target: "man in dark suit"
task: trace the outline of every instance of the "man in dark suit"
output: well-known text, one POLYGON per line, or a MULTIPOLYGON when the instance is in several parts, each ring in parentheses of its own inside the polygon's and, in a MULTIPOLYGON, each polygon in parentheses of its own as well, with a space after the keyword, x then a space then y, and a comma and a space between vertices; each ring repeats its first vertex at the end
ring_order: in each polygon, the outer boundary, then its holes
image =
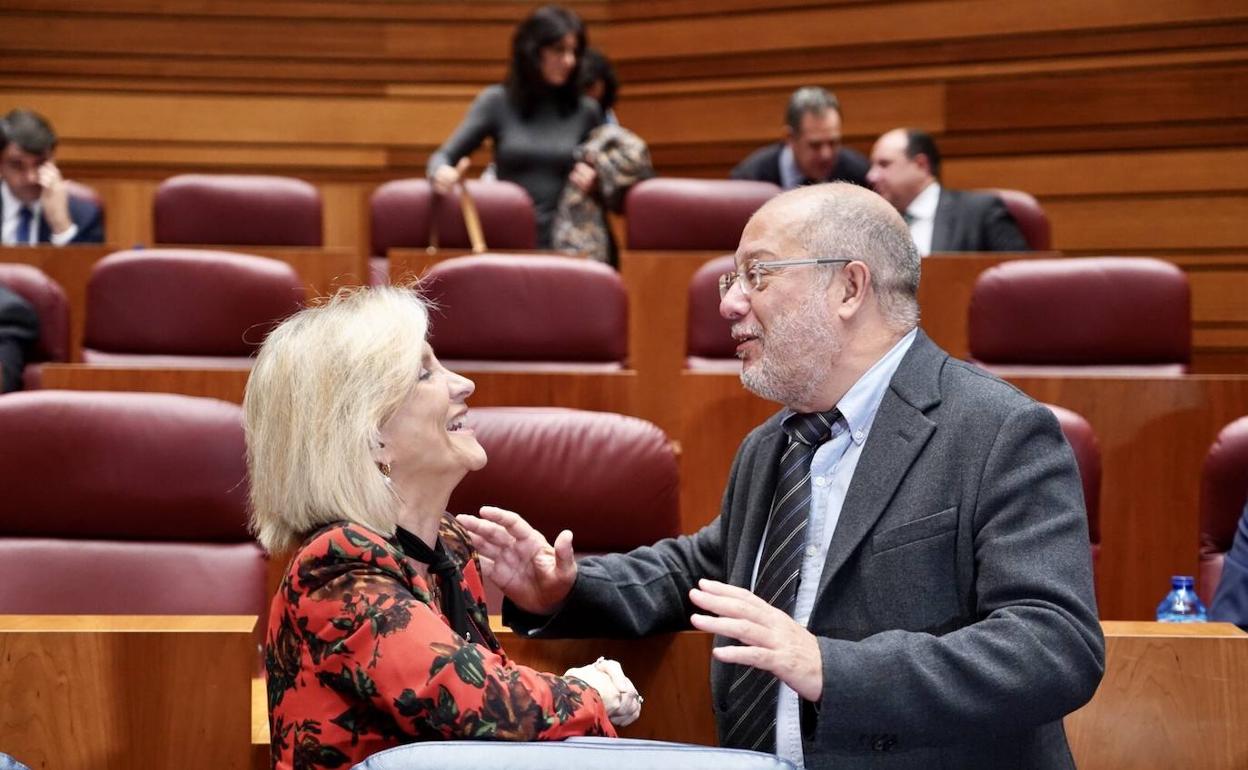
POLYGON ((518 629, 553 635, 643 635, 692 627, 716 634, 711 688, 722 745, 770 750, 809 768, 1074 767, 1061 719, 1090 699, 1104 671, 1104 642, 1095 607, 1085 508, 1075 459, 1051 411, 1006 383, 947 355, 917 328, 920 259, 901 216, 877 195, 846 183, 807 187, 771 199, 748 222, 736 254, 737 270, 721 279, 721 313, 732 322, 746 388, 786 407, 747 436, 737 452, 719 516, 702 530, 629 552, 573 561, 570 532, 561 533, 552 546, 515 514, 491 508, 461 520, 479 546, 487 572, 509 598, 504 617, 518 629))
POLYGON ((878 139, 872 151, 868 182, 873 189, 892 204, 905 218, 921 255, 926 256, 931 253, 965 251, 1028 251, 1029 247, 1018 226, 999 197, 993 194, 951 190, 943 187, 940 182, 941 157, 938 148, 930 135, 920 130, 900 128, 885 133, 878 139))
POLYGON ((29 110, 13 109, 0 122, 0 140, 3 144, 0 154, 0 245, 51 244, 59 247, 72 243, 102 243, 104 238, 101 209, 94 202, 71 195, 54 161, 57 138, 49 123, 41 116, 29 110))
POLYGON ((738 164, 731 172, 730 178, 771 182, 786 190, 809 184, 830 181, 846 181, 865 186, 868 163, 864 156, 852 149, 842 147, 842 122, 839 102, 833 94, 821 87, 804 87, 796 90, 791 97, 786 112, 785 136, 783 140, 758 149, 738 164))
POLYGON ((39 329, 38 317, 33 307, 22 297, 0 285, 0 392, 7 392, 20 389, 26 354, 29 347, 38 337, 39 329))

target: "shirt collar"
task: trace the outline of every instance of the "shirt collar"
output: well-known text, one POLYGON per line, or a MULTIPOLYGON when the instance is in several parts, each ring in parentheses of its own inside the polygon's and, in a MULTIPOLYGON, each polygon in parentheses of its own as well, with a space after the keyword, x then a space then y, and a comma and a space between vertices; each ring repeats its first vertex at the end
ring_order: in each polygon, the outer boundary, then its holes
POLYGON ((934 219, 940 196, 941 186, 938 181, 933 181, 917 195, 907 208, 905 212, 911 220, 930 220, 934 219))
POLYGON ((869 368, 839 401, 837 405, 848 426, 851 440, 858 445, 864 443, 890 383, 902 359, 913 343, 917 335, 917 327, 903 336, 895 345, 869 368))
POLYGON ((38 222, 41 212, 40 201, 36 200, 34 203, 26 204, 17 199, 7 184, 0 180, 0 203, 5 214, 6 218, 11 216, 16 217, 19 209, 23 206, 27 206, 32 212, 33 221, 38 222))
POLYGON ((785 190, 794 189, 800 186, 803 176, 797 166, 792 148, 788 142, 784 142, 779 158, 779 167, 781 188, 785 190))

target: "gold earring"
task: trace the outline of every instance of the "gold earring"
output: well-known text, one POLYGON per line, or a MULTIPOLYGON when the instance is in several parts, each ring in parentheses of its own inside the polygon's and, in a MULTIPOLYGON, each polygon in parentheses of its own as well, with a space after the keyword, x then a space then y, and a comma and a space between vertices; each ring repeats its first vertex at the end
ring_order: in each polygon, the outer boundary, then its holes
POLYGON ((391 464, 384 462, 378 462, 377 466, 382 475, 387 478, 391 477, 391 464))

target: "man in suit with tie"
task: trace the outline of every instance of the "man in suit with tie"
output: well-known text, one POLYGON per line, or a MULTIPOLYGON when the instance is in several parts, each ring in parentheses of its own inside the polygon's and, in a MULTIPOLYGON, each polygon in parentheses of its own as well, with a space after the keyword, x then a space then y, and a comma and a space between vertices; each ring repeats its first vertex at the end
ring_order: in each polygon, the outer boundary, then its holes
POLYGON ((999 197, 993 194, 951 190, 940 184, 941 157, 936 144, 930 135, 917 129, 897 128, 882 135, 873 147, 867 180, 872 189, 891 203, 905 218, 920 254, 965 251, 1028 251, 1029 247, 1017 224, 999 197))
POLYGON ((13 109, 0 122, 0 141, 4 145, 0 153, 0 245, 30 245, 47 244, 62 246, 73 243, 102 243, 104 238, 102 212, 94 202, 72 196, 54 161, 57 138, 49 123, 41 116, 29 110, 13 109))
POLYGON ((783 141, 767 145, 753 152, 732 170, 730 178, 771 182, 786 190, 809 184, 830 181, 848 181, 865 187, 868 161, 857 151, 842 146, 842 121, 839 100, 831 92, 819 87, 808 86, 797 89, 790 98, 785 115, 785 135, 783 141))
POLYGON ((1104 671, 1104 642, 1095 607, 1085 507, 1074 457, 1050 411, 1005 382, 945 354, 917 326, 920 259, 900 214, 874 193, 848 184, 825 184, 785 193, 766 203, 746 225, 736 255, 736 269, 721 278, 721 313, 732 322, 746 388, 785 407, 746 437, 736 455, 718 518, 701 530, 632 551, 574 561, 570 533, 562 532, 551 545, 514 513, 488 508, 460 519, 475 537, 488 573, 508 597, 504 619, 522 631, 551 635, 637 636, 692 627, 715 634, 711 684, 721 744, 771 751, 808 768, 1073 768, 1061 719, 1090 699, 1104 671))

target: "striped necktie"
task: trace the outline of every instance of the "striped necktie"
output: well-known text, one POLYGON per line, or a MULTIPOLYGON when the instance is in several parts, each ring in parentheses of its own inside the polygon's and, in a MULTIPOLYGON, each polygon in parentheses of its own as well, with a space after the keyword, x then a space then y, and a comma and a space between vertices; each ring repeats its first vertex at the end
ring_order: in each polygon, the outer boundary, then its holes
MULTIPOLYGON (((753 592, 777 608, 792 615, 798 586, 811 498, 810 481, 810 463, 819 445, 830 439, 832 427, 841 416, 836 408, 826 412, 808 414, 794 413, 781 424, 790 441, 779 463, 779 475, 765 538, 763 543, 753 592)), ((729 706, 724 717, 724 746, 774 752, 778 680, 770 672, 746 666, 734 666, 729 691, 729 706)))

